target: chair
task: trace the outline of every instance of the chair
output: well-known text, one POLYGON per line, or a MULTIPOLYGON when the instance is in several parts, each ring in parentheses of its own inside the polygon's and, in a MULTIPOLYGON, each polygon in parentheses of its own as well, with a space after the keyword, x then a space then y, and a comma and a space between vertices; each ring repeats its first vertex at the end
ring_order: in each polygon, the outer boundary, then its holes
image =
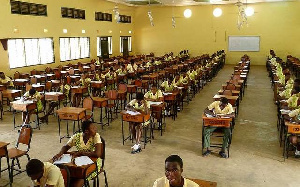
POLYGON ((223 90, 236 90, 236 88, 235 84, 231 83, 228 83, 225 89, 223 90))
POLYGON ((226 95, 230 96, 234 95, 232 93, 232 90, 224 90, 222 94, 222 95, 226 95))
POLYGON ((64 180, 64 185, 65 187, 69 187, 70 185, 70 172, 67 166, 66 166, 62 164, 57 164, 59 165, 55 165, 60 168, 61 173, 64 180))
POLYGON ((32 85, 28 83, 26 83, 25 89, 27 93, 32 87, 32 85))
MULTIPOLYGON (((99 185, 99 179, 98 177, 100 173, 103 173, 104 174, 105 182, 105 187, 108 187, 108 184, 106 172, 104 168, 105 160, 105 140, 101 137, 100 136, 101 140, 101 154, 99 158, 101 158, 102 162, 102 164, 100 169, 99 171, 97 166, 95 169, 96 172, 97 170, 97 174, 94 179, 93 177, 94 182, 94 186, 96 186, 96 182, 98 187, 99 185)), ((89 186, 89 184, 88 180, 87 180, 90 175, 86 173, 89 172, 89 168, 90 167, 86 168, 84 172, 84 176, 86 176, 85 180, 84 178, 85 183, 84 181, 84 186, 89 186)), ((94 172, 90 172, 90 174, 92 173, 94 172)))
POLYGON ((37 84, 37 82, 38 82, 36 77, 32 77, 30 80, 31 84, 37 84))
POLYGON ((17 70, 14 74, 14 79, 19 79, 20 78, 20 74, 17 70))
POLYGON ((107 110, 108 115, 107 120, 108 118, 108 124, 109 122, 109 118, 112 122, 113 118, 112 116, 113 110, 113 108, 117 119, 118 115, 117 117, 118 103, 118 92, 115 90, 109 90, 106 92, 106 96, 109 100, 108 101, 107 107, 108 111, 107 110))
POLYGON ((45 85, 45 87, 44 91, 51 92, 52 90, 52 82, 51 81, 47 81, 45 85))
POLYGON ((91 119, 92 121, 93 122, 94 122, 93 111, 94 113, 94 109, 93 105, 94 107, 93 101, 91 97, 86 97, 85 99, 84 97, 83 104, 83 108, 86 108, 89 112, 90 110, 91 114, 86 114, 85 119, 87 120, 91 119))
POLYGON ((20 130, 19 132, 19 136, 15 147, 14 148, 8 149, 8 155, 11 160, 12 160, 11 165, 11 173, 12 179, 13 181, 13 176, 15 176, 25 171, 26 170, 21 170, 20 161, 19 163, 19 158, 25 155, 26 155, 29 162, 30 158, 28 154, 30 147, 31 140, 32 136, 32 129, 30 125, 23 125, 20 130), (19 149, 20 144, 26 145, 28 149, 24 150, 19 149), (15 164, 15 160, 17 162, 16 164, 18 165, 18 169, 14 168, 15 164), (14 169, 16 171, 19 173, 13 174, 14 169))
POLYGON ((120 103, 120 109, 122 109, 122 105, 123 106, 125 110, 127 99, 127 85, 125 84, 119 84, 118 87, 118 100, 122 101, 120 103), (123 102, 124 100, 124 104, 123 102))
POLYGON ((153 118, 153 122, 154 124, 154 119, 158 120, 157 121, 158 127, 157 129, 153 128, 151 129, 160 130, 161 137, 164 129, 165 130, 166 126, 165 120, 163 112, 164 107, 159 106, 155 105, 152 105, 151 108, 151 117, 153 118), (163 121, 164 118, 164 123, 163 121), (164 128, 163 127, 164 124, 164 128))

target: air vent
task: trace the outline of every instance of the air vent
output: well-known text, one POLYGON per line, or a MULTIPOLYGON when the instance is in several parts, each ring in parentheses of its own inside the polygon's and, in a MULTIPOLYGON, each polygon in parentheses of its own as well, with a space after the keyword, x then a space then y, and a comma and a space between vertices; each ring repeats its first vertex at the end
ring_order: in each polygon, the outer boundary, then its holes
MULTIPOLYGON (((130 0, 125 2, 131 4, 136 5, 148 5, 149 3, 149 1, 147 0, 130 0)), ((156 0, 150 0, 150 4, 160 4, 162 3, 156 0)))

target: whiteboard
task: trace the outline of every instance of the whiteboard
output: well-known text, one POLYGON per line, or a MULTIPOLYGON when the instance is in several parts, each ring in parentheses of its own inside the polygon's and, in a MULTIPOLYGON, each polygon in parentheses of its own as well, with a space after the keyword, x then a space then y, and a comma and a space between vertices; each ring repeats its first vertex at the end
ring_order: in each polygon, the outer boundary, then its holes
POLYGON ((228 47, 229 51, 260 51, 260 36, 228 36, 228 47))

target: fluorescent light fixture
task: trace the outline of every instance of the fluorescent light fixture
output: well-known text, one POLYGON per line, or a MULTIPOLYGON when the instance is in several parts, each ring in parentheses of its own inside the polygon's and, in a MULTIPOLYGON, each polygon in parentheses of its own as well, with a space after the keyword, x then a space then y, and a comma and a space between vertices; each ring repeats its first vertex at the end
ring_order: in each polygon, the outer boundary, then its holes
POLYGON ((215 8, 213 12, 213 15, 216 17, 220 17, 222 14, 222 9, 218 8, 215 8))
POLYGON ((63 29, 63 33, 67 33, 68 32, 67 29, 63 29))
POLYGON ((84 30, 82 30, 83 35, 85 33, 87 32, 84 30))
POLYGON ((110 33, 112 33, 111 29, 109 32, 110 33))
POLYGON ((190 9, 186 9, 184 12, 184 17, 186 18, 190 18, 192 14, 192 11, 190 9))
POLYGON ((132 31, 128 31, 130 35, 132 32, 132 31))
POLYGON ((245 10, 246 17, 247 15, 248 17, 253 15, 254 13, 254 9, 251 7, 247 7, 245 10))
POLYGON ((14 33, 18 33, 19 31, 16 27, 13 31, 14 33))
POLYGON ((44 29, 44 33, 47 33, 48 31, 48 29, 44 29))
POLYGON ((122 33, 122 31, 119 32, 122 33))

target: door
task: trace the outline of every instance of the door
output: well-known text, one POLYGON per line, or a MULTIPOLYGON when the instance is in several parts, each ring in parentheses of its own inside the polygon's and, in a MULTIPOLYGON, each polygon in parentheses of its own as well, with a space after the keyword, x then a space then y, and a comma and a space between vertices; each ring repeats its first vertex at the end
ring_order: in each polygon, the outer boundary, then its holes
POLYGON ((101 47, 101 55, 103 59, 105 59, 109 58, 109 51, 108 46, 109 48, 108 43, 108 37, 101 37, 101 45, 100 43, 101 47))
POLYGON ((128 38, 127 37, 123 37, 123 55, 124 57, 128 57, 129 56, 128 45, 128 38))

